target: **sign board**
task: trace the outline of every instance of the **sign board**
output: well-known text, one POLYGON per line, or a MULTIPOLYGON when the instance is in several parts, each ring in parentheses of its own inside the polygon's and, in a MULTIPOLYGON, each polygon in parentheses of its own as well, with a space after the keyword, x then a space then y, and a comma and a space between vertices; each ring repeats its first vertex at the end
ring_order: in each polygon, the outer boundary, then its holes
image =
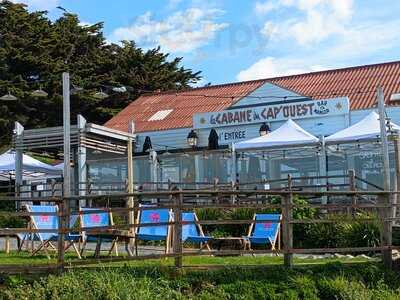
MULTIPOLYGON (((249 135, 249 131, 248 133, 249 128, 246 128, 236 127, 236 129, 235 129, 231 127, 227 128, 222 128, 216 131, 219 137, 219 143, 223 144, 227 144, 232 142, 236 142, 244 140, 251 138, 249 135)), ((258 135, 258 128, 256 131, 258 135)))
POLYGON ((195 114, 193 117, 193 125, 194 129, 213 128, 227 126, 240 125, 278 121, 283 121, 289 119, 300 119, 349 114, 349 101, 347 97, 340 98, 317 100, 310 100, 299 102, 284 102, 272 105, 248 107, 244 108, 221 111, 217 112, 201 113, 195 114))

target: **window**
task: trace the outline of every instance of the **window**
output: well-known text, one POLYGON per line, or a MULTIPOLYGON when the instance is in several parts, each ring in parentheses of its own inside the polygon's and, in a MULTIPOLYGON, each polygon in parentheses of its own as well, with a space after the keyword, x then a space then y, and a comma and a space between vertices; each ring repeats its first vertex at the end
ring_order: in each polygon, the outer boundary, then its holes
POLYGON ((173 110, 174 109, 168 109, 166 110, 162 110, 158 111, 149 118, 148 121, 157 121, 165 119, 173 110))

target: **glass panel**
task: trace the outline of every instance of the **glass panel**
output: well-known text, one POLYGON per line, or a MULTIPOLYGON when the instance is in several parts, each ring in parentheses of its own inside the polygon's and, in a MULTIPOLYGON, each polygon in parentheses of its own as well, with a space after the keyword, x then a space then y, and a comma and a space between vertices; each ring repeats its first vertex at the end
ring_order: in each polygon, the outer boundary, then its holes
POLYGON ((230 181, 230 173, 228 172, 230 169, 229 164, 230 157, 225 153, 217 153, 207 153, 199 157, 199 162, 201 166, 199 169, 200 179, 201 182, 209 183, 213 183, 214 179, 218 179, 220 183, 225 183, 230 181))
POLYGON ((114 161, 112 162, 101 162, 93 163, 88 165, 88 174, 91 181, 96 182, 118 182, 125 181, 127 177, 127 167, 126 162, 120 161, 114 161))
POLYGON ((173 182, 180 182, 180 157, 178 156, 165 156, 161 155, 157 158, 159 158, 159 166, 160 180, 158 181, 164 182, 168 182, 168 180, 172 181, 173 182))
POLYGON ((151 164, 148 157, 135 157, 133 160, 133 173, 134 173, 133 177, 133 181, 140 184, 147 183, 151 182, 151 164))

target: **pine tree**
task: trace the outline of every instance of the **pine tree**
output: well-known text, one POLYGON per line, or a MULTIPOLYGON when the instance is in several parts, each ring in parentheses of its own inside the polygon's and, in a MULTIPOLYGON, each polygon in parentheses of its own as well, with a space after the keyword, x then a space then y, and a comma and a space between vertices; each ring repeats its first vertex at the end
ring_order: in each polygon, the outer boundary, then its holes
POLYGON ((14 121, 20 122, 27 128, 33 128, 62 125, 62 95, 61 72, 70 71, 72 84, 84 88, 78 93, 72 94, 71 99, 72 120, 75 120, 76 114, 81 113, 91 122, 101 124, 125 107, 130 101, 134 101, 143 91, 168 90, 176 90, 189 88, 201 78, 200 73, 182 67, 182 58, 171 58, 158 48, 145 51, 137 46, 134 41, 124 41, 120 44, 107 44, 103 32, 103 24, 81 25, 77 15, 66 13, 54 22, 48 19, 47 12, 28 12, 24 5, 5 1, 0 3, 0 97, 10 91, 19 101, 9 102, 0 101, 0 145, 9 144, 14 121), (95 99, 92 94, 101 88, 106 89, 110 97, 103 99, 95 99), (47 98, 33 98, 30 92, 40 88, 49 93, 47 98), (127 86, 127 93, 113 92, 109 87, 127 86))

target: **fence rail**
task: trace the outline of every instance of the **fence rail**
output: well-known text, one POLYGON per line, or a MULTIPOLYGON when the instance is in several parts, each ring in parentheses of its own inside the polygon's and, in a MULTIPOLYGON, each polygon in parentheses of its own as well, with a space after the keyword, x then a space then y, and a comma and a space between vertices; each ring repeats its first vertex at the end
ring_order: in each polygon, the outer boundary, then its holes
MULTIPOLYGON (((106 195, 79 195, 70 197, 54 196, 28 198, 24 197, 1 197, 0 201, 51 203, 59 207, 58 212, 30 212, 24 211, 0 212, 0 215, 16 217, 51 216, 58 215, 58 229, 43 229, 31 227, 23 228, 0 228, 0 236, 8 236, 20 234, 53 233, 57 234, 59 244, 56 248, 58 252, 58 262, 56 266, 58 270, 97 263, 174 257, 176 268, 184 266, 182 258, 186 256, 256 254, 267 253, 283 253, 285 266, 289 267, 293 266, 293 254, 304 253, 325 253, 381 251, 384 264, 388 267, 392 266, 391 251, 398 248, 392 245, 392 222, 400 219, 394 216, 393 212, 399 205, 392 200, 399 193, 376 190, 358 190, 354 183, 357 178, 353 174, 349 179, 349 190, 314 190, 310 189, 298 190, 293 183, 296 179, 287 176, 285 188, 277 190, 244 189, 237 185, 231 189, 219 189, 217 184, 208 190, 200 189, 185 190, 170 182, 168 190, 158 190, 111 193, 106 195), (205 250, 184 249, 182 241, 183 229, 185 225, 248 225, 267 222, 278 222, 281 226, 282 249, 273 249, 205 250), (80 259, 64 260, 64 242, 67 235, 74 232, 81 236, 107 233, 112 236, 115 230, 126 230, 124 234, 127 250, 138 245, 137 232, 140 227, 168 226, 172 245, 168 249, 168 253, 158 254, 141 254, 131 255, 130 251, 126 257, 110 257, 90 259, 80 259), (293 226, 297 224, 319 224, 337 222, 379 222, 381 226, 381 244, 375 247, 362 247, 297 249, 293 247, 293 226), (247 219, 237 220, 205 220, 183 221, 181 213, 202 208, 215 208, 226 210, 245 208, 262 210, 270 209, 279 210, 283 217, 280 221, 247 219), (89 227, 70 228, 68 221, 72 214, 82 218, 86 214, 105 213, 123 216, 125 222, 95 228, 89 227), (158 222, 138 223, 137 218, 139 213, 156 209, 169 209, 175 218, 166 222, 158 222), (326 198, 341 196, 344 200, 340 203, 293 203, 296 197, 314 198, 312 197, 326 198), (292 212, 299 208, 320 209, 318 217, 311 219, 295 219, 292 212), (354 210, 371 210, 377 213, 377 218, 355 218, 354 210), (324 218, 331 212, 338 210, 346 212, 346 217, 340 220, 324 218), (72 205, 76 201, 90 203, 94 209, 89 211, 80 210, 72 205), (356 200, 371 196, 377 199, 375 203, 362 203, 356 200), (125 203, 125 207, 112 207, 113 202, 125 203), (108 206, 103 206, 104 196, 108 199, 108 206), (131 207, 127 204, 132 198, 134 203, 131 207), (145 203, 152 206, 140 206, 145 203), (134 219, 128 218, 133 213, 134 219)), ((18 269, 18 266, 0 265, 0 273, 18 269)), ((37 266, 37 270, 42 270, 44 266, 37 266)), ((25 265, 20 269, 26 269, 25 265)))

